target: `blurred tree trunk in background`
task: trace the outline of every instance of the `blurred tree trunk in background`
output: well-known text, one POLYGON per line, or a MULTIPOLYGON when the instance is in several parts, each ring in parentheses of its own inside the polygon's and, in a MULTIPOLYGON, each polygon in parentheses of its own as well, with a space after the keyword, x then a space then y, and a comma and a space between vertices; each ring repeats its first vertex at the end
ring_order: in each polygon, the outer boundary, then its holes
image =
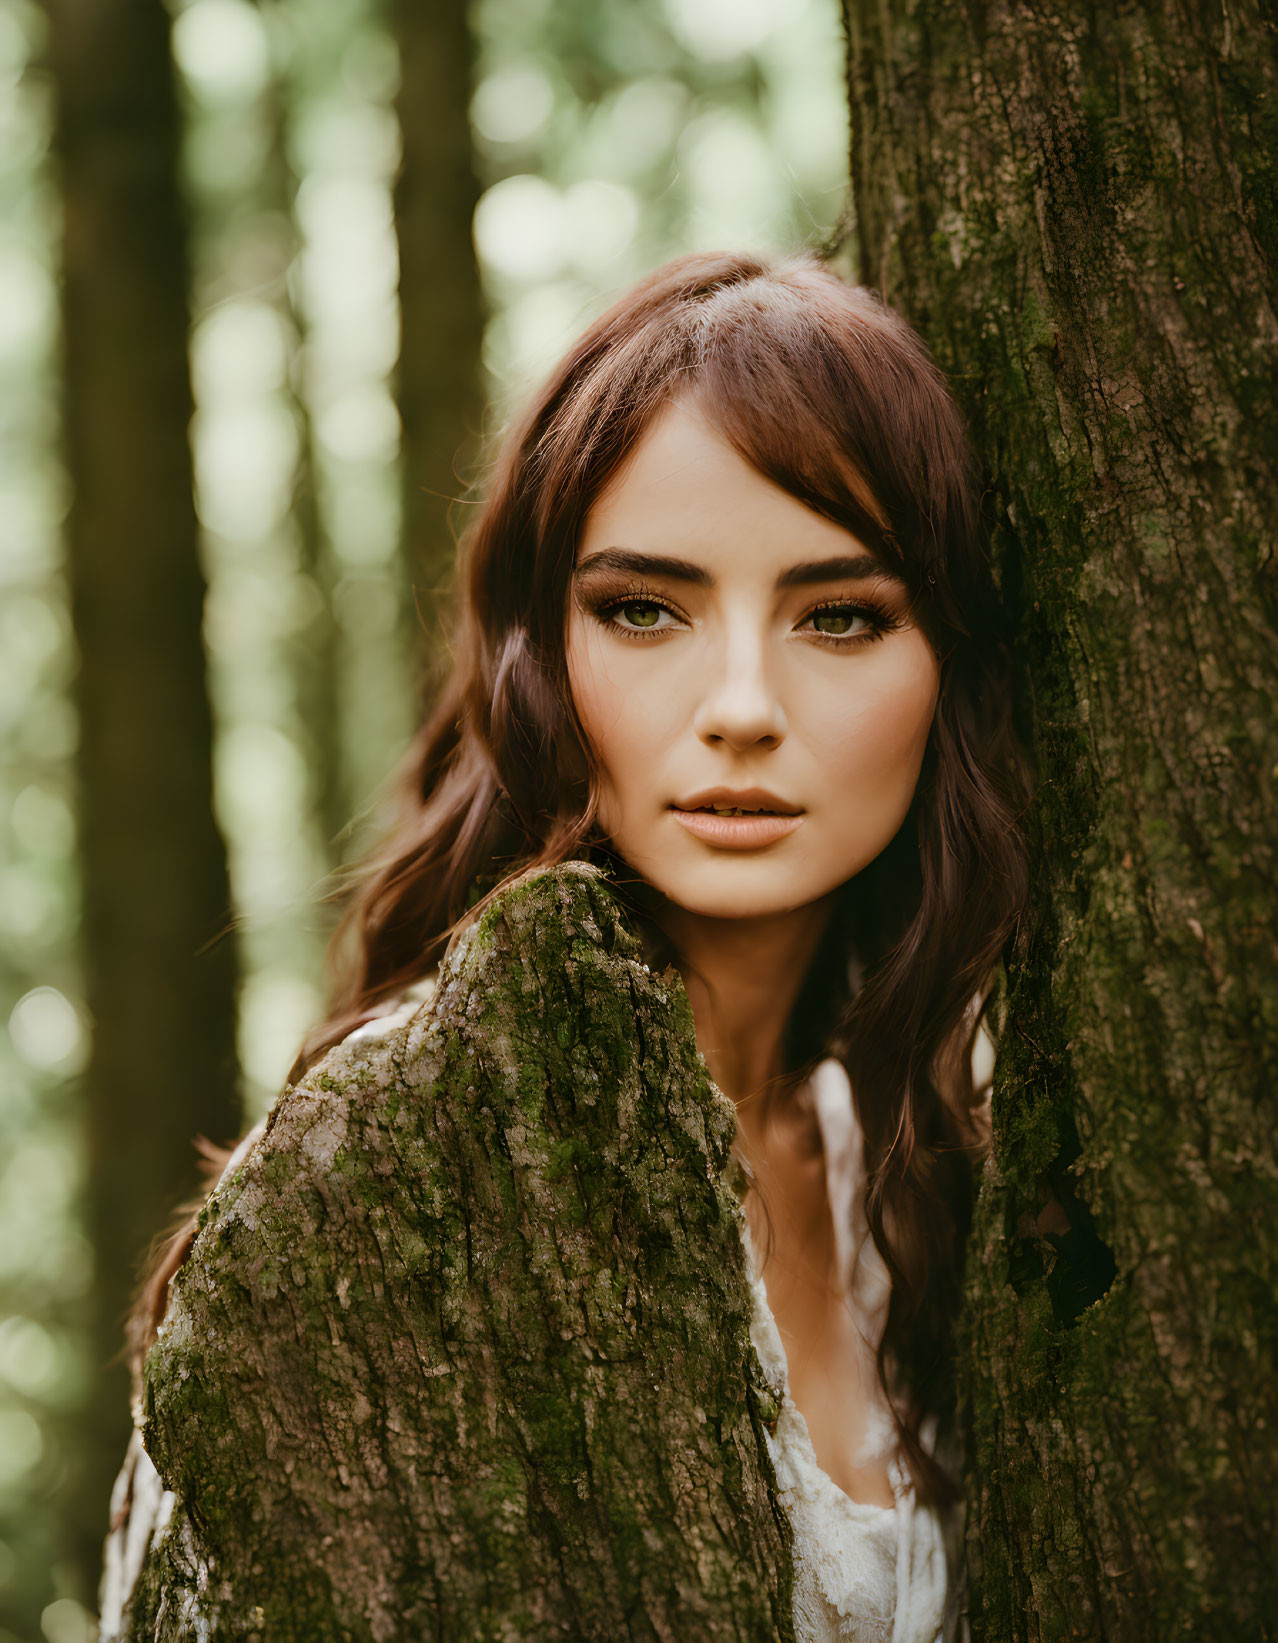
POLYGON ((110 1488, 128 1436, 128 1397, 121 1326, 143 1252, 195 1181, 194 1135, 224 1140, 237 1129, 232 942, 226 938, 229 898, 225 853, 211 810, 211 729, 201 632, 203 594, 192 493, 186 239, 177 181, 178 120, 166 9, 159 0, 46 0, 58 97, 57 138, 64 205, 65 432, 74 497, 66 531, 77 644, 85 985, 94 1024, 92 1057, 85 1084, 88 1146, 87 1215, 97 1262, 91 1352, 94 1373, 84 1431, 76 1532, 80 1563, 95 1582, 110 1488))
POLYGON ((1026 682, 1025 710, 1042 775, 1036 825, 1038 923, 1031 957, 1013 976, 995 1102, 995 1149, 973 1235, 965 1367, 971 1431, 970 1534, 977 1639, 1227 1639, 1271 1637, 1278 1606, 1272 1515, 1277 1496, 1274 1275, 1274 770, 1273 522, 1278 516, 1275 152, 1278 38, 1254 3, 1049 7, 847 0, 854 179, 862 275, 923 330, 971 420, 1026 682))
MULTIPOLYGON (((314 423, 303 385, 294 379, 289 401, 298 429, 298 460, 289 510, 297 532, 300 568, 316 592, 313 614, 289 646, 305 740, 315 821, 328 867, 337 867, 341 853, 340 841, 350 820, 352 804, 344 766, 339 705, 341 672, 337 628, 333 611, 334 559, 320 518, 314 442, 314 423)), ((277 60, 267 92, 271 130, 270 161, 262 180, 263 205, 290 224, 295 259, 299 242, 294 211, 299 181, 290 158, 290 137, 297 90, 295 81, 306 73, 305 61, 282 70, 277 60)), ((277 303, 291 340, 293 362, 306 360, 307 319, 295 293, 295 280, 281 280, 277 303)), ((268 16, 272 8, 258 2, 268 16)))
POLYGON ((404 155, 394 195, 399 250, 402 339, 396 395, 403 426, 403 537, 406 566, 415 596, 407 611, 414 625, 411 654, 437 678, 444 660, 439 642, 438 598, 447 583, 454 556, 454 531, 463 525, 452 502, 463 493, 476 450, 481 416, 480 363, 484 313, 472 237, 472 219, 478 195, 469 120, 473 52, 466 0, 436 0, 430 6, 395 0, 390 15, 400 54, 402 82, 397 104, 404 155))
MULTIPOLYGON (((343 755, 339 700, 341 677, 338 637, 333 608, 334 579, 331 552, 321 523, 316 484, 313 419, 303 395, 297 394, 293 406, 299 426, 299 458, 290 505, 298 535, 300 567, 318 593, 313 614, 291 646, 301 720, 307 737, 307 762, 315 821, 328 867, 338 867, 342 854, 342 842, 350 823, 353 805, 343 755)), ((295 331, 299 352, 304 352, 306 325, 292 300, 287 301, 288 318, 295 331)), ((289 186, 287 210, 296 187, 289 186)))

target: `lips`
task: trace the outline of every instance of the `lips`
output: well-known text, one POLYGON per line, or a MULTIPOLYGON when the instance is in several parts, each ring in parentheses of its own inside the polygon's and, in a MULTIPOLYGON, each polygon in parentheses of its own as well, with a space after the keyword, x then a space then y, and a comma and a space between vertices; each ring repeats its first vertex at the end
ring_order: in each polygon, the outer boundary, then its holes
POLYGON ((769 847, 802 826, 803 809, 769 790, 757 787, 738 789, 715 787, 695 793, 669 807, 674 819, 681 827, 713 848, 735 851, 755 851, 769 847))
POLYGON ((718 787, 699 792, 672 805, 672 809, 683 812, 705 812, 719 814, 761 814, 777 816, 795 816, 802 813, 802 809, 768 790, 760 788, 734 789, 718 787))

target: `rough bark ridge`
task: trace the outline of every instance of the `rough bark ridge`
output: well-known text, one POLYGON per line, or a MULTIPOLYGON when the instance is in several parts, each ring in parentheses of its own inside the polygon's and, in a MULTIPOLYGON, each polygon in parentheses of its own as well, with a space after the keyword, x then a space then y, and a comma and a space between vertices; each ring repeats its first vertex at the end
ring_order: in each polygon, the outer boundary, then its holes
POLYGON ((214 1194, 146 1372, 146 1445, 178 1504, 146 1567, 125 1635, 136 1640, 204 1636, 279 1639, 769 1639, 790 1637, 788 1526, 778 1506, 760 1424, 776 1414, 749 1341, 750 1311, 730 1150, 736 1115, 708 1078, 678 976, 650 974, 599 869, 572 864, 527 878, 504 893, 449 950, 434 1001, 387 1037, 338 1047, 282 1099, 248 1161, 214 1194))
POLYGON ((1275 137, 1278 133, 1274 28, 1255 4, 1031 5, 847 1, 861 273, 923 330, 972 420, 1003 579, 1016 616, 1041 788, 1036 814, 1040 924, 1030 960, 1014 975, 994 1107, 995 1150, 974 1229, 965 1361, 972 1432, 971 1539, 980 1638, 1268 1638, 1278 1613, 1272 1511, 1278 1494, 1275 1260, 1274 900, 1273 521, 1278 515, 1275 137))

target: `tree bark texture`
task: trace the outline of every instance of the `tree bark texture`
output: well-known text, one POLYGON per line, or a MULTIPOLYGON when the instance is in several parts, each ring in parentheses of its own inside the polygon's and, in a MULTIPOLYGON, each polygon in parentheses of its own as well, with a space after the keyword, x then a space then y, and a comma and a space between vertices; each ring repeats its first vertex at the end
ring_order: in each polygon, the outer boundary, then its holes
POLYGON ((65 536, 79 667, 76 683, 85 988, 94 1025, 92 1056, 85 1082, 88 1142, 87 1216, 97 1264, 91 1346, 94 1373, 83 1436, 77 1532, 82 1569, 96 1572, 109 1490, 127 1427, 127 1375, 121 1360, 121 1328, 140 1259, 181 1193, 196 1186, 195 1134, 222 1140, 237 1130, 233 947, 226 939, 230 901, 224 848, 211 811, 211 726, 201 629, 204 594, 192 493, 186 234, 177 181, 178 124, 167 12, 159 0, 48 0, 50 55, 58 96, 57 145, 64 207, 63 286, 66 450, 74 494, 65 536))
POLYGON ((777 1503, 761 1425, 777 1413, 751 1346, 732 1107, 710 1082, 677 973, 651 974, 600 869, 577 863, 527 877, 499 897, 448 951, 434 998, 405 1026, 333 1049, 280 1103, 246 1162, 214 1193, 146 1371, 146 1444, 177 1507, 151 1552, 124 1635, 135 1640, 202 1636, 281 1639, 768 1639, 791 1637, 789 1527, 777 1503))
POLYGON ((402 80, 397 107, 404 149, 395 191, 395 216, 400 262, 401 351, 397 375, 397 401, 403 425, 403 535, 407 575, 415 596, 406 605, 416 618, 414 651, 436 671, 443 662, 439 605, 453 565, 458 506, 477 452, 482 410, 480 365, 484 312, 472 235, 472 220, 479 195, 469 119, 473 55, 467 0, 435 0, 431 6, 396 0, 390 14, 400 54, 402 80))
POLYGON ((1026 723, 1037 755, 1037 914, 1032 951, 1012 974, 994 1103, 995 1144, 971 1243, 964 1371, 971 1433, 970 1542, 978 1639, 1231 1639, 1273 1637, 1278 1611, 1273 1510, 1278 1493, 1275 1271, 1274 850, 1274 521, 1278 514, 1275 148, 1278 99, 1274 22, 1258 6, 1163 0, 1117 6, 847 0, 854 179, 862 274, 923 331, 971 420, 999 568, 1016 624, 1026 723))

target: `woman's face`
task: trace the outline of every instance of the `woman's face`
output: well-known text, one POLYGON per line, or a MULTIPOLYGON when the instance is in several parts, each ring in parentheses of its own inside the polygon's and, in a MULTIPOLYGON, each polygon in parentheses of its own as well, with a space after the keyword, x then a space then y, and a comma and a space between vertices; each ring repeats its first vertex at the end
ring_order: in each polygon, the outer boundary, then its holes
POLYGON ((598 822, 622 858, 657 890, 690 913, 731 918, 781 913, 816 902, 863 869, 889 844, 908 811, 921 767, 937 697, 939 669, 932 647, 909 614, 907 591, 850 532, 814 513, 748 465, 688 399, 659 412, 628 463, 590 511, 579 546, 568 613, 567 658, 573 701, 602 771, 598 822), (734 802, 772 815, 721 818, 703 807, 734 802))

